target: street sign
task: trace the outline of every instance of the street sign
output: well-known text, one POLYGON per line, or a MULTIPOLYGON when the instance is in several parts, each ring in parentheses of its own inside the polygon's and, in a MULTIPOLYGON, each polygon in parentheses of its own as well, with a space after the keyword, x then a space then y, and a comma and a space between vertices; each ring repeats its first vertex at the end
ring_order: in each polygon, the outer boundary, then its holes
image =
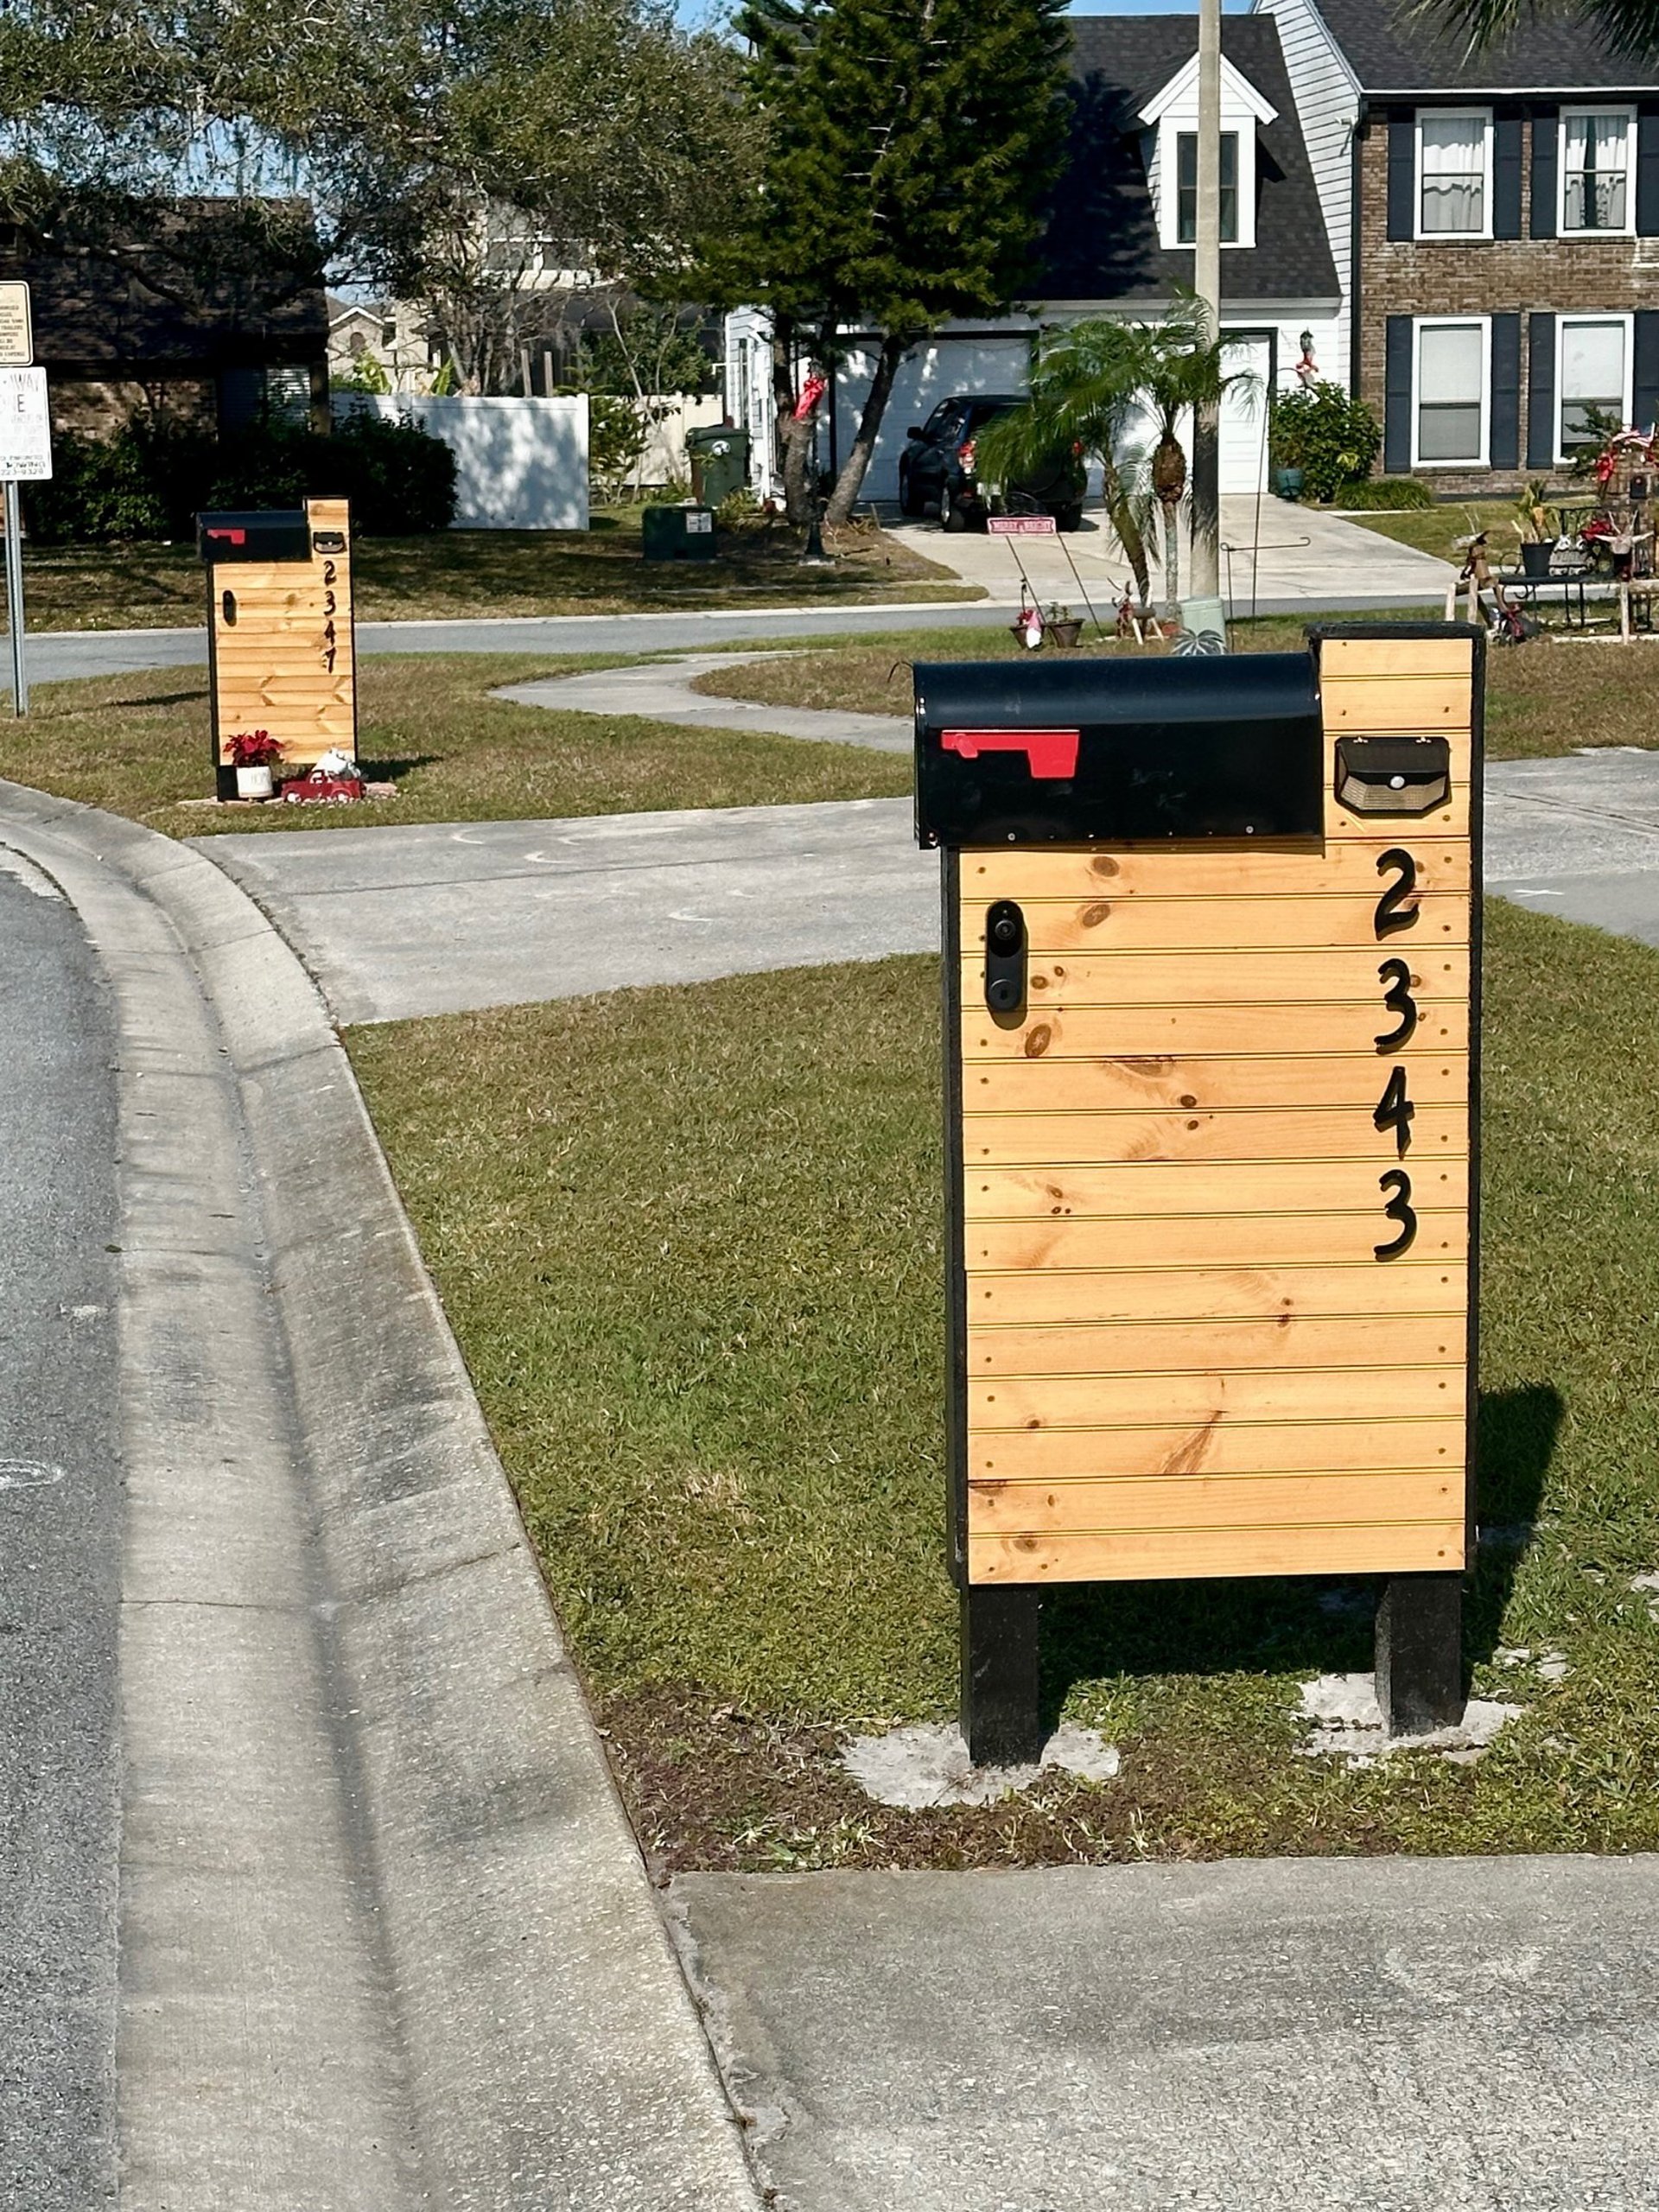
POLYGON ((0 481, 23 482, 49 480, 53 474, 48 401, 45 369, 37 367, 0 367, 0 481))
POLYGON ((1449 625, 1376 624, 1316 632, 1309 654, 917 666, 917 823, 922 842, 944 849, 952 1564, 963 1601, 964 1722, 974 1758, 1036 1757, 1036 1601, 1043 1586, 1261 1575, 1382 1576, 1377 1688, 1391 1733, 1441 1726, 1461 1713, 1459 1610, 1467 1556, 1472 1355, 1482 636, 1449 625))
POLYGON ((0 283, 0 367, 26 367, 34 364, 29 285, 26 282, 10 281, 0 283))
POLYGON ((1055 535, 1058 530, 1054 517, 1045 514, 1020 514, 989 517, 987 521, 988 534, 995 536, 1055 535))

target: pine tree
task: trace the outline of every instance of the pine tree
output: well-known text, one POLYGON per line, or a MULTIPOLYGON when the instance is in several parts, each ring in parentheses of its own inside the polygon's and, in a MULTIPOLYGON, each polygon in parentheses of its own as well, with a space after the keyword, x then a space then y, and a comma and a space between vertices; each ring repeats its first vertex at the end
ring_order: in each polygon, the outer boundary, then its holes
POLYGON ((830 504, 830 519, 845 519, 858 496, 898 369, 908 351, 947 318, 1003 311, 1027 279, 1043 196, 1058 169, 1065 143, 1064 0, 755 0, 739 23, 752 44, 750 92, 770 132, 765 183, 728 261, 749 297, 824 334, 855 317, 883 333, 868 396, 830 504))

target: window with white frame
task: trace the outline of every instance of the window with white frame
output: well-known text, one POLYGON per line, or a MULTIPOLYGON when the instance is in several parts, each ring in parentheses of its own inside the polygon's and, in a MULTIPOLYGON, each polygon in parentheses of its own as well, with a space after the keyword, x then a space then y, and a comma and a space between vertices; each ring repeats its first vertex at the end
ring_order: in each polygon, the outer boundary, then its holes
POLYGON ((1491 235, 1491 117, 1486 110, 1447 111, 1425 110, 1418 118, 1418 232, 1420 238, 1484 238, 1491 235))
POLYGON ((1633 116, 1630 108, 1563 109, 1560 124, 1560 228, 1563 234, 1607 232, 1630 234, 1633 208, 1633 116))
MULTIPOLYGON (((1196 242, 1198 222, 1198 136, 1194 131, 1177 133, 1177 243, 1189 245, 1196 242)), ((1240 135, 1236 131, 1224 131, 1220 137, 1220 242, 1224 245, 1237 244, 1239 233, 1238 161, 1240 135)))
POLYGON ((1484 319, 1421 321, 1417 326, 1414 404, 1414 465, 1485 465, 1487 454, 1490 324, 1484 319))
POLYGON ((1558 327, 1558 454, 1566 460, 1588 445, 1600 445, 1602 434, 1592 427, 1593 417, 1615 418, 1621 428, 1628 423, 1630 409, 1631 319, 1627 315, 1562 317, 1558 327))

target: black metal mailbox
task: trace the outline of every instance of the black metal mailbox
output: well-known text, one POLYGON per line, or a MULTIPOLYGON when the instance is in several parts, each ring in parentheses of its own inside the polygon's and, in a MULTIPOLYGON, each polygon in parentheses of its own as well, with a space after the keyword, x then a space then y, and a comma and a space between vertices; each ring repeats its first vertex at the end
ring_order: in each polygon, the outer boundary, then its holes
POLYGON ((309 518, 304 510, 252 512, 205 512, 198 516, 198 550, 203 562, 212 567, 232 563, 310 563, 313 552, 309 518))

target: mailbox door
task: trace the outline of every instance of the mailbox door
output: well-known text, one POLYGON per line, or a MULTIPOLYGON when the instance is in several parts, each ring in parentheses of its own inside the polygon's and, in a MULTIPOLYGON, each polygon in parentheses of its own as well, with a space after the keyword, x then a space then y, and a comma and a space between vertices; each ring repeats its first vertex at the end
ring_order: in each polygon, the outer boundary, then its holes
POLYGON ((1412 634, 1329 632, 1319 643, 1326 771, 1321 836, 965 849, 945 859, 947 1103, 951 1137, 954 1557, 959 1580, 981 1585, 1262 1574, 1447 1573, 1465 1565, 1472 1351, 1481 640, 1440 627, 1412 634), (1355 797, 1339 741, 1365 736, 1427 738, 1446 787, 1421 810, 1427 778, 1402 777, 1399 815, 1355 797), (988 1007, 986 929, 1001 903, 1016 906, 1025 930, 1024 999, 1014 1012, 988 1007))
POLYGON ((356 756, 354 651, 348 507, 344 499, 308 501, 309 549, 305 560, 215 562, 208 569, 210 667, 215 762, 222 778, 228 774, 228 740, 238 732, 264 728, 283 745, 283 772, 302 772, 333 748, 356 756))

